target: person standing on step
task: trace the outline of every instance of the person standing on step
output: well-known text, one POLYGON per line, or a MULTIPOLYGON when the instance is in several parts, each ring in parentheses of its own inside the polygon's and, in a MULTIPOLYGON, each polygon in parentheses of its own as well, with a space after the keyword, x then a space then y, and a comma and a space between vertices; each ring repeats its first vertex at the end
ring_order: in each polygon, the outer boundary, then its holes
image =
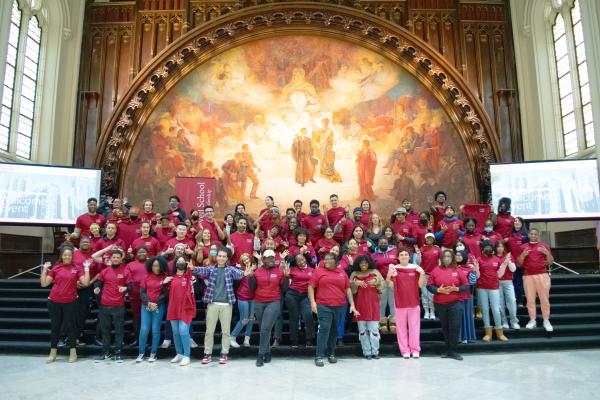
MULTIPOLYGON (((434 268, 439 265, 442 251, 435 243, 435 237, 433 233, 426 233, 424 237, 424 245, 420 247, 422 260, 421 265, 428 277, 429 277, 434 268)), ((436 319, 433 296, 426 288, 421 290, 421 300, 424 311, 424 320, 434 320, 436 319)))
POLYGON ((494 246, 494 254, 504 260, 500 267, 500 272, 504 272, 500 279, 500 311, 503 329, 507 329, 511 328, 517 330, 521 329, 519 323, 517 316, 517 309, 515 293, 513 281, 513 273, 516 269, 516 265, 513 261, 511 253, 507 254, 505 242, 501 241, 497 241, 494 246), (506 315, 506 309, 508 309, 508 319, 506 315))
POLYGON ((310 282, 308 287, 308 291, 312 312, 317 314, 319 325, 317 337, 317 342, 315 362, 316 366, 320 367, 324 366, 323 358, 327 357, 330 364, 337 363, 337 359, 335 353, 337 334, 337 328, 347 298, 349 305, 349 311, 357 317, 361 315, 356 311, 348 277, 345 271, 338 268, 335 254, 330 253, 324 256, 324 267, 317 269, 310 282))
POLYGON ((544 329, 548 332, 552 332, 553 328, 550 322, 550 308, 549 295, 551 284, 551 279, 546 268, 555 261, 548 245, 539 241, 539 232, 536 228, 532 228, 529 232, 529 243, 523 244, 521 248, 521 253, 518 259, 518 264, 522 265, 523 271, 523 281, 527 303, 527 308, 530 320, 525 327, 533 330, 536 326, 536 297, 539 298, 541 309, 544 329))
POLYGON ((58 342, 62 326, 68 335, 67 344, 70 350, 69 362, 77 361, 76 342, 78 331, 78 309, 77 300, 78 296, 77 287, 78 283, 84 286, 89 285, 90 278, 89 269, 92 261, 86 260, 83 264, 83 271, 73 263, 73 256, 74 248, 70 246, 63 246, 60 252, 59 261, 50 269, 52 263, 48 262, 43 264, 40 280, 41 287, 47 287, 52 285, 48 299, 48 308, 51 324, 51 334, 50 353, 46 363, 53 363, 56 359, 58 342))
POLYGON ((380 299, 382 287, 385 283, 383 278, 377 269, 373 260, 370 255, 360 255, 355 259, 352 267, 353 271, 349 278, 352 292, 354 295, 355 306, 360 315, 356 317, 358 326, 359 338, 363 354, 367 360, 375 359, 379 359, 379 350, 380 336, 379 327, 380 299))
POLYGON ((467 277, 469 285, 469 290, 461 292, 461 300, 463 303, 463 316, 459 339, 462 344, 465 344, 476 341, 476 332, 475 327, 472 290, 477 281, 477 273, 473 264, 469 262, 466 250, 458 250, 455 255, 458 270, 464 273, 467 277))
POLYGON ((461 355, 457 352, 458 341, 463 313, 463 304, 461 300, 461 292, 469 290, 469 286, 467 278, 464 273, 457 269, 454 252, 451 250, 447 249, 442 252, 440 265, 434 268, 430 274, 427 289, 434 294, 433 300, 436 312, 440 320, 445 342, 445 349, 442 354, 442 358, 452 358, 459 361, 463 359, 461 355))
MULTIPOLYGON (((380 307, 380 329, 382 333, 396 333, 396 326, 394 300, 394 292, 393 285, 385 285, 382 287, 380 307)), ((398 250, 396 246, 389 244, 387 238, 382 236, 378 239, 376 248, 372 256, 376 266, 382 277, 387 277, 389 266, 397 264, 398 260, 398 250)))
POLYGON ((294 265, 285 276, 291 279, 291 283, 285 294, 285 301, 289 314, 290 337, 292 345, 292 349, 297 349, 299 345, 298 333, 299 329, 299 321, 301 315, 305 325, 305 340, 306 347, 312 347, 314 340, 314 319, 310 307, 310 302, 308 296, 308 285, 315 271, 309 264, 310 256, 304 253, 299 253, 294 258, 294 265))
POLYGON ((131 345, 136 346, 139 335, 142 304, 140 293, 141 282, 144 280, 147 274, 146 263, 148 256, 148 251, 145 246, 141 246, 136 250, 135 259, 127 264, 128 273, 131 290, 128 294, 133 325, 133 340, 131 345))
MULTIPOLYGON (((250 342, 254 320, 254 292, 250 289, 249 282, 250 277, 245 275, 241 280, 236 291, 237 303, 239 314, 239 319, 231 333, 231 347, 238 348, 240 347, 236 340, 237 335, 244 329, 244 338, 243 347, 250 347, 250 342)), ((249 253, 243 253, 239 258, 240 264, 237 266, 244 272, 249 269, 255 270, 257 266, 256 262, 249 253)))

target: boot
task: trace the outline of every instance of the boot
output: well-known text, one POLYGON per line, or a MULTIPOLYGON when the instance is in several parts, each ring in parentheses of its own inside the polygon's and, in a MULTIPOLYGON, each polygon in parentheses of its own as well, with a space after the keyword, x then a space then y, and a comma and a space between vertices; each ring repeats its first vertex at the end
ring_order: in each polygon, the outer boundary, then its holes
POLYGON ((508 341, 508 339, 503 333, 503 328, 496 328, 495 331, 497 339, 501 341, 508 341))
POLYGON ((388 322, 388 328, 390 333, 392 334, 396 334, 396 322, 394 318, 395 317, 389 317, 388 322))
POLYGON ((383 335, 384 334, 389 332, 388 327, 388 321, 387 317, 382 317, 380 320, 380 331, 383 335))
POLYGON ((51 348, 50 351, 47 361, 47 363, 52 363, 56 361, 57 353, 57 349, 55 348, 51 348))
POLYGON ((482 339, 484 342, 490 342, 492 338, 492 328, 490 327, 488 328, 484 328, 485 335, 484 336, 482 339))
POLYGON ((68 360, 69 363, 74 363, 76 360, 77 362, 77 355, 76 348, 71 348, 68 360))

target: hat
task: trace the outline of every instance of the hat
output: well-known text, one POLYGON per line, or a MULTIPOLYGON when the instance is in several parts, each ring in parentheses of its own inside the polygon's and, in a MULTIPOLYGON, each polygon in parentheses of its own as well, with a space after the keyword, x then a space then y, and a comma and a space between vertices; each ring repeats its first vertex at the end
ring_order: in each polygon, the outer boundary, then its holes
POLYGON ((402 207, 398 208, 394 211, 394 214, 398 214, 400 213, 407 214, 407 212, 406 208, 402 207))
POLYGON ((425 234, 424 238, 427 239, 429 237, 434 238, 435 240, 435 235, 433 233, 429 232, 425 234))
POLYGON ((275 252, 272 250, 267 250, 263 253, 263 257, 275 257, 275 252))
POLYGON ((169 219, 169 218, 168 214, 164 213, 162 215, 161 213, 161 218, 160 218, 161 220, 165 219, 169 219))
POLYGON ((360 207, 355 207, 353 211, 353 213, 356 212, 363 212, 363 209, 360 207))

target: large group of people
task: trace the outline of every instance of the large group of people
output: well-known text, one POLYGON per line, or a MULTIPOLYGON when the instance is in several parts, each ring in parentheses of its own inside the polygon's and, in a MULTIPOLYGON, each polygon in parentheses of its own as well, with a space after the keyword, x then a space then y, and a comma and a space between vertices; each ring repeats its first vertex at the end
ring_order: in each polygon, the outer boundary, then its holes
POLYGON ((483 321, 483 341, 507 341, 506 329, 520 329, 516 306, 526 297, 529 329, 537 327, 536 300, 540 302, 544 330, 551 332, 549 295, 550 281, 546 267, 554 261, 548 246, 540 242, 538 231, 510 213, 510 198, 501 199, 496 213, 487 205, 454 207, 448 204, 445 192, 437 192, 425 211, 415 211, 409 198, 389 216, 378 215, 366 199, 357 208, 342 207, 336 194, 329 196, 329 207, 313 199, 306 214, 300 199, 282 213, 271 196, 265 197, 265 207, 254 217, 248 215, 244 204, 239 204, 219 222, 211 205, 187 212, 180 208, 178 196, 170 196, 168 211, 156 214, 151 200, 144 201, 141 209, 115 199, 105 216, 99 212, 96 198, 88 199, 88 212, 78 217, 74 231, 67 234, 57 262, 42 265, 41 286, 52 286, 47 302, 51 321, 51 347, 48 362, 55 362, 59 338, 64 335, 70 350, 69 363, 77 360, 76 344, 82 337, 91 304, 99 306, 96 334, 103 349, 96 362, 113 359, 121 363, 126 309, 130 308, 135 342, 139 350, 136 362, 156 362, 158 347, 169 347, 172 341, 177 355, 170 362, 183 366, 190 365, 191 348, 198 346, 192 338, 192 321, 197 315, 197 298, 205 304, 204 351, 201 364, 211 364, 217 322, 222 336, 218 363, 227 364, 231 348, 239 348, 238 336, 243 335, 242 347, 250 347, 254 324, 259 332, 257 368, 272 361, 271 348, 282 343, 283 311, 288 309, 290 349, 315 347, 315 366, 337 363, 336 347, 343 344, 349 317, 355 320, 363 355, 368 360, 379 359, 381 334, 395 334, 402 358, 420 358, 420 320, 440 320, 445 346, 442 357, 461 360, 457 345, 477 340, 474 320, 479 312, 483 321))

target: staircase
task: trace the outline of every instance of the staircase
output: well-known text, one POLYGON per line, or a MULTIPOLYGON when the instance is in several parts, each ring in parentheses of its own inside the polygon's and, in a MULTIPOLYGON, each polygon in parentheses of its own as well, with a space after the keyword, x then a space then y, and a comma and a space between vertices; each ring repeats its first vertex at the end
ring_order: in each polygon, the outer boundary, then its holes
MULTIPOLYGON (((500 342, 496 340, 491 343, 477 342, 459 346, 462 353, 477 352, 497 352, 566 349, 576 349, 600 347, 600 275, 573 275, 553 274, 551 294, 552 315, 551 320, 555 330, 550 335, 540 327, 531 331, 524 328, 528 320, 525 307, 518 307, 518 314, 520 322, 523 327, 520 331, 505 330, 510 342, 500 342)), ((49 289, 40 288, 38 279, 20 279, 10 280, 2 279, 0 283, 0 352, 23 353, 47 353, 49 346, 50 322, 46 306, 49 289)), ((436 354, 442 350, 442 335, 438 321, 421 321, 421 338, 422 352, 424 356, 436 354)), ((339 354, 360 355, 361 351, 355 322, 348 322, 345 345, 337 350, 339 354)), ((283 345, 273 350, 274 355, 286 355, 297 354, 307 356, 314 356, 314 349, 301 348, 293 351, 289 345, 287 312, 284 312, 283 337, 283 345)), ((193 323, 193 337, 201 346, 193 351, 193 357, 200 357, 202 353, 205 313, 205 306, 198 300, 198 314, 193 323)), ((383 334, 381 344, 381 355, 398 355, 398 349, 395 343, 395 335, 383 334)), ((258 339, 257 328, 255 324, 252 340, 253 347, 249 349, 243 348, 230 350, 233 356, 255 356, 258 339)), ((93 310, 86 324, 86 333, 93 337, 97 310, 93 310)), ((101 351, 97 345, 80 345, 78 352, 85 354, 97 354, 101 351)), ((135 347, 125 346, 124 350, 127 355, 136 355, 137 351, 135 347)), ((173 353, 172 347, 167 350, 159 350, 159 357, 166 357, 173 353)), ((481 322, 476 320, 478 338, 483 337, 481 322)), ((131 320, 126 322, 126 335, 131 332, 131 320)), ((215 343, 220 343, 220 337, 215 337, 215 343)))

